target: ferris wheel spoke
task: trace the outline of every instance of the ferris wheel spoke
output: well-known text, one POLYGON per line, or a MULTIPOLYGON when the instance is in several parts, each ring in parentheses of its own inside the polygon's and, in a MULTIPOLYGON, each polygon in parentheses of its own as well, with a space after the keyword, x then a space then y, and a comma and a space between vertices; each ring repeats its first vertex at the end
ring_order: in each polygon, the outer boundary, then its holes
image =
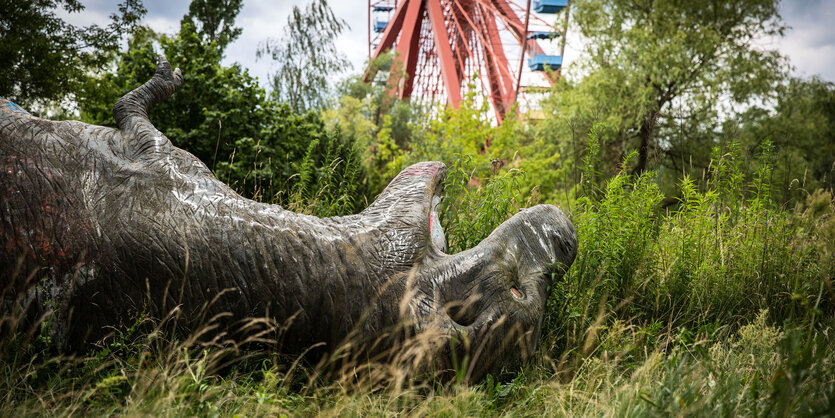
POLYGON ((527 48, 528 55, 532 57, 540 54, 544 54, 544 51, 540 45, 534 40, 525 40, 525 25, 516 13, 515 13, 507 0, 491 0, 497 7, 501 13, 501 16, 511 22, 511 31, 518 41, 521 42, 527 41, 527 48), (517 30, 517 28, 522 27, 521 31, 517 30))
POLYGON ((480 30, 475 29, 483 27, 483 26, 474 24, 474 18, 479 19, 475 16, 472 16, 468 13, 461 7, 459 2, 455 1, 454 2, 455 5, 459 6, 459 10, 461 10, 464 17, 470 27, 472 32, 475 33, 476 37, 481 44, 487 46, 491 55, 495 55, 496 53, 495 49, 493 48, 492 43, 485 38, 485 34, 480 30))
POLYGON ((427 5, 428 12, 434 38, 435 48, 440 64, 440 68, 449 97, 449 102, 456 108, 461 100, 460 91, 460 80, 456 71, 452 51, 440 1, 429 1, 427 5))
POLYGON ((498 69, 501 74, 502 80, 502 85, 505 86, 504 92, 507 93, 507 89, 512 88, 512 76, 510 72, 508 60, 500 36, 496 22, 492 15, 484 14, 482 10, 485 20, 487 37, 490 41, 493 49, 495 52, 494 58, 497 62, 498 69))
MULTIPOLYGON (((529 26, 536 25, 549 27, 553 25, 543 19, 535 12, 531 12, 529 16, 529 26)), ((517 15, 524 15, 527 10, 526 6, 522 6, 522 5, 513 0, 504 0, 513 8, 517 11, 517 15)))
POLYGON ((464 29, 460 31, 462 42, 459 49, 464 55, 464 61, 465 67, 462 75, 468 78, 478 70, 474 68, 475 63, 480 61, 475 55, 479 52, 472 43, 476 42, 479 34, 475 32, 475 26, 467 10, 456 0, 452 0, 452 4, 456 6, 459 12, 455 14, 460 26, 464 29), (476 35, 475 39, 473 36, 474 32, 476 35))
POLYGON ((472 31, 472 26, 467 20, 467 16, 463 7, 459 4, 457 0, 450 0, 450 5, 451 13, 459 29, 457 32, 457 47, 459 52, 462 56, 462 75, 467 73, 466 63, 469 61, 470 55, 470 46, 472 31))
MULTIPOLYGON (((481 48, 477 48, 477 45, 471 45, 474 60, 470 60, 470 74, 474 74, 482 70, 481 66, 486 65, 487 61, 482 57, 484 52, 481 48)), ((491 92, 485 82, 485 77, 476 77, 480 83, 482 91, 487 92, 491 92)), ((500 114, 498 109, 494 107, 495 112, 496 110, 497 118, 500 114)), ((491 99, 491 104, 495 104, 494 103, 491 99)))
MULTIPOLYGON (((508 64, 501 41, 498 37, 498 33, 496 29, 496 37, 491 39, 489 29, 491 18, 482 19, 476 14, 476 6, 469 10, 458 1, 454 0, 452 2, 457 8, 459 13, 476 37, 484 51, 479 51, 479 48, 472 48, 473 52, 481 53, 485 58, 481 60, 469 60, 472 65, 477 61, 485 64, 485 72, 489 83, 485 84, 481 79, 484 91, 489 92, 492 104, 499 120, 503 119, 506 109, 506 100, 512 99, 513 82, 500 75, 501 67, 507 73, 508 64), (484 23, 480 25, 476 23, 484 23)), ((479 10, 482 18, 485 14, 483 10, 479 10)), ((492 21, 494 28, 496 21, 492 21)), ((470 74, 476 72, 471 69, 470 74)))
MULTIPOLYGON (((402 28, 407 8, 410 2, 409 0, 403 0, 398 6, 395 11, 394 18, 387 26, 378 45, 376 47, 372 56, 377 57, 384 53, 393 47, 402 28)), ((366 71, 363 78, 366 82, 370 82, 374 75, 366 71)))
MULTIPOLYGON (((421 17, 424 6, 424 2, 419 0, 404 0, 408 3, 403 23, 403 29, 396 47, 395 63, 400 63, 400 69, 405 72, 406 77, 389 77, 389 87, 396 87, 394 83, 403 83, 401 88, 397 89, 399 91, 398 98, 402 99, 407 97, 411 94, 414 78, 407 75, 411 74, 415 74, 415 69, 419 48, 419 44, 421 24, 421 17)), ((395 68, 394 62, 392 68, 395 68)))
MULTIPOLYGON (((486 76, 486 84, 483 76, 478 79, 482 82, 482 87, 483 91, 487 92, 490 101, 498 120, 503 119, 506 112, 506 104, 504 98, 505 94, 499 69, 502 65, 506 66, 506 60, 503 49, 497 49, 493 42, 497 39, 491 38, 488 28, 488 23, 492 18, 492 14, 486 14, 480 5, 476 5, 473 11, 472 19, 476 23, 472 26, 479 29, 476 32, 480 41, 474 49, 479 56, 477 62, 482 64, 480 69, 486 76), (505 60, 505 64, 501 63, 505 60)), ((501 48, 500 41, 497 46, 501 48)))
POLYGON ((432 26, 429 20, 430 18, 428 10, 424 13, 421 35, 422 45, 419 61, 422 69, 414 74, 416 86, 420 98, 432 102, 434 101, 436 96, 443 96, 444 86, 444 82, 441 78, 439 59, 435 44, 432 26))
POLYGON ((447 4, 449 8, 448 13, 451 18, 448 22, 453 21, 458 30, 453 30, 452 33, 454 37, 453 41, 455 55, 457 60, 456 63, 457 76, 459 80, 459 84, 466 77, 467 71, 466 63, 469 56, 469 50, 467 49, 466 26, 462 25, 453 5, 454 0, 449 0, 447 4))
MULTIPOLYGON (((425 103, 438 99, 456 108, 469 88, 481 93, 475 95, 476 104, 491 104, 498 124, 504 119, 515 101, 523 106, 531 98, 527 88, 543 87, 554 83, 550 77, 533 66, 524 65, 527 57, 546 58, 556 55, 544 52, 546 47, 553 51, 553 44, 537 42, 548 34, 554 37, 555 27, 518 4, 520 0, 369 0, 369 49, 374 51, 372 59, 394 48, 396 53, 385 88, 394 97, 401 99, 412 97, 425 103), (372 40, 371 31, 378 33, 372 40)), ((367 81, 375 77, 370 66, 364 77, 367 81)))
POLYGON ((521 20, 517 19, 512 19, 506 15, 505 17, 506 11, 498 9, 494 1, 488 0, 476 0, 477 3, 483 7, 487 8, 491 12, 497 17, 501 19, 508 27, 520 33, 524 33, 525 29, 524 25, 521 20))
POLYGON ((485 25, 482 29, 485 31, 490 44, 484 44, 487 68, 487 73, 491 89, 491 99, 498 118, 503 119, 509 107, 509 103, 512 99, 513 93, 513 84, 509 69, 509 64, 503 48, 496 24, 492 14, 486 16, 482 10, 485 25))

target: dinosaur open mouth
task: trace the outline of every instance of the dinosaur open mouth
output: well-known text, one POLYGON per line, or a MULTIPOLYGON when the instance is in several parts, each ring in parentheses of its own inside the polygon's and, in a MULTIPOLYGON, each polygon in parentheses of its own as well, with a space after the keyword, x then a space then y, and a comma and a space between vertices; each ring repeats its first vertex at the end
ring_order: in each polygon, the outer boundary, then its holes
POLYGON ((432 198, 429 220, 429 228, 431 241, 437 250, 442 253, 446 253, 447 250, 445 234, 440 221, 439 212, 442 200, 443 200, 443 185, 437 186, 432 198))

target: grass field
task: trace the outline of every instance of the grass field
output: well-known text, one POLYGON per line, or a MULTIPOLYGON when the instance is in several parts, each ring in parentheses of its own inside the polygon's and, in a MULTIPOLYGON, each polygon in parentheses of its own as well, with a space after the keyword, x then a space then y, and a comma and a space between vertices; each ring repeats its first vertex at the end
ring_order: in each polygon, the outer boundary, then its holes
MULTIPOLYGON (((835 202, 830 191, 808 191, 806 200, 792 207, 780 206, 771 199, 767 165, 752 179, 742 178, 731 155, 714 162, 711 175, 697 182, 686 178, 680 185, 680 197, 671 203, 664 199, 650 172, 637 177, 621 174, 601 184, 584 184, 581 197, 563 205, 578 230, 580 251, 574 264, 550 297, 538 353, 522 370, 471 384, 432 375, 415 376, 402 364, 357 360, 314 364, 280 356, 271 350, 240 349, 233 345, 198 343, 199 333, 186 340, 169 337, 170 319, 159 321, 141 318, 114 331, 114 335, 84 355, 70 357, 55 353, 42 329, 12 331, 0 346, 0 410, 4 416, 123 415, 184 416, 368 415, 461 416, 484 415, 531 416, 630 416, 675 415, 700 416, 825 415, 835 413, 835 256, 835 202)), ((452 250, 458 251, 474 244, 520 207, 534 202, 517 191, 513 170, 484 182, 478 187, 466 187, 466 171, 450 171, 444 222, 452 250)), ((13 318, 6 316, 4 327, 15 330, 13 318)))

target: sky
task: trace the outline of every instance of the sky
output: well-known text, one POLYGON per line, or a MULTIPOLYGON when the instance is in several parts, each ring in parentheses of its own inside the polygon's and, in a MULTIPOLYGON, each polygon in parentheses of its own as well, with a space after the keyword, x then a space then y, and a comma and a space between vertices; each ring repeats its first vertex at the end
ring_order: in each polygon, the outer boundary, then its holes
MULTIPOLYGON (((784 37, 764 41, 762 46, 778 50, 789 58, 795 75, 807 77, 817 75, 830 82, 835 82, 835 0, 782 0, 780 12, 785 22, 790 28, 784 37)), ((251 75, 256 76, 264 87, 268 86, 269 75, 276 70, 268 58, 256 59, 256 51, 260 43, 269 38, 281 39, 287 18, 293 7, 303 8, 311 0, 244 0, 244 4, 235 24, 243 29, 241 36, 226 49, 225 64, 236 62, 249 69, 251 75)), ((361 72, 367 59, 367 0, 329 0, 335 15, 349 22, 350 30, 346 31, 335 41, 337 48, 347 56, 354 67, 349 71, 353 74, 361 72)), ((158 32, 174 33, 178 31, 181 17, 187 12, 189 0, 144 0, 148 12, 143 22, 158 32)), ((93 23, 103 25, 108 22, 108 16, 116 11, 117 0, 81 0, 85 7, 85 11, 63 16, 73 24, 86 25, 93 23)), ((582 52, 582 42, 569 31, 568 44, 564 59, 566 66, 582 52)), ((335 79, 343 76, 334 74, 335 79)))

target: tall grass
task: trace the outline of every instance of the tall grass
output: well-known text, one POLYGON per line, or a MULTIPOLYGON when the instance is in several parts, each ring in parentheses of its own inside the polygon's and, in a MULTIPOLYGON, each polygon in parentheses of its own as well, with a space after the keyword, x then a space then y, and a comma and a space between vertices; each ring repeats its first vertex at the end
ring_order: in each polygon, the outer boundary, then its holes
MULTIPOLYGON (((174 317, 156 321, 140 317, 84 355, 68 356, 55 352, 38 329, 12 331, 0 343, 0 412, 6 416, 96 414, 181 416, 278 415, 497 415, 604 416, 688 415, 701 416, 819 415, 835 412, 835 293, 835 204, 831 190, 810 191, 805 203, 785 209, 771 199, 768 148, 759 158, 760 172, 748 179, 739 171, 739 149, 716 149, 710 171, 699 181, 683 178, 673 204, 660 193, 653 173, 630 175, 625 171, 603 182, 587 171, 568 212, 578 232, 580 245, 576 261, 563 280, 555 286, 546 311, 539 354, 518 373, 501 378, 490 376, 476 385, 418 375, 415 360, 432 341, 432 336, 404 343, 394 356, 358 357, 348 347, 318 365, 280 356, 272 348, 281 327, 263 319, 257 350, 237 342, 199 339, 201 332, 184 339, 167 332, 174 317)), ((449 168, 442 218, 452 253, 474 245, 520 208, 539 202, 519 192, 519 170, 475 171, 488 165, 463 159, 449 168)), ((284 204, 322 216, 352 213, 365 204, 355 199, 352 162, 335 159, 324 168, 305 161, 284 204)), ((593 167, 595 154, 589 154, 587 167, 593 167)))
POLYGON ((479 170, 483 165, 475 163, 471 157, 462 155, 447 168, 447 174, 444 184, 444 198, 441 209, 441 219, 444 230, 447 236, 449 252, 454 253, 473 247, 483 240, 498 226, 522 208, 536 203, 536 192, 527 198, 520 190, 524 174, 517 169, 512 169, 504 172, 479 170))

